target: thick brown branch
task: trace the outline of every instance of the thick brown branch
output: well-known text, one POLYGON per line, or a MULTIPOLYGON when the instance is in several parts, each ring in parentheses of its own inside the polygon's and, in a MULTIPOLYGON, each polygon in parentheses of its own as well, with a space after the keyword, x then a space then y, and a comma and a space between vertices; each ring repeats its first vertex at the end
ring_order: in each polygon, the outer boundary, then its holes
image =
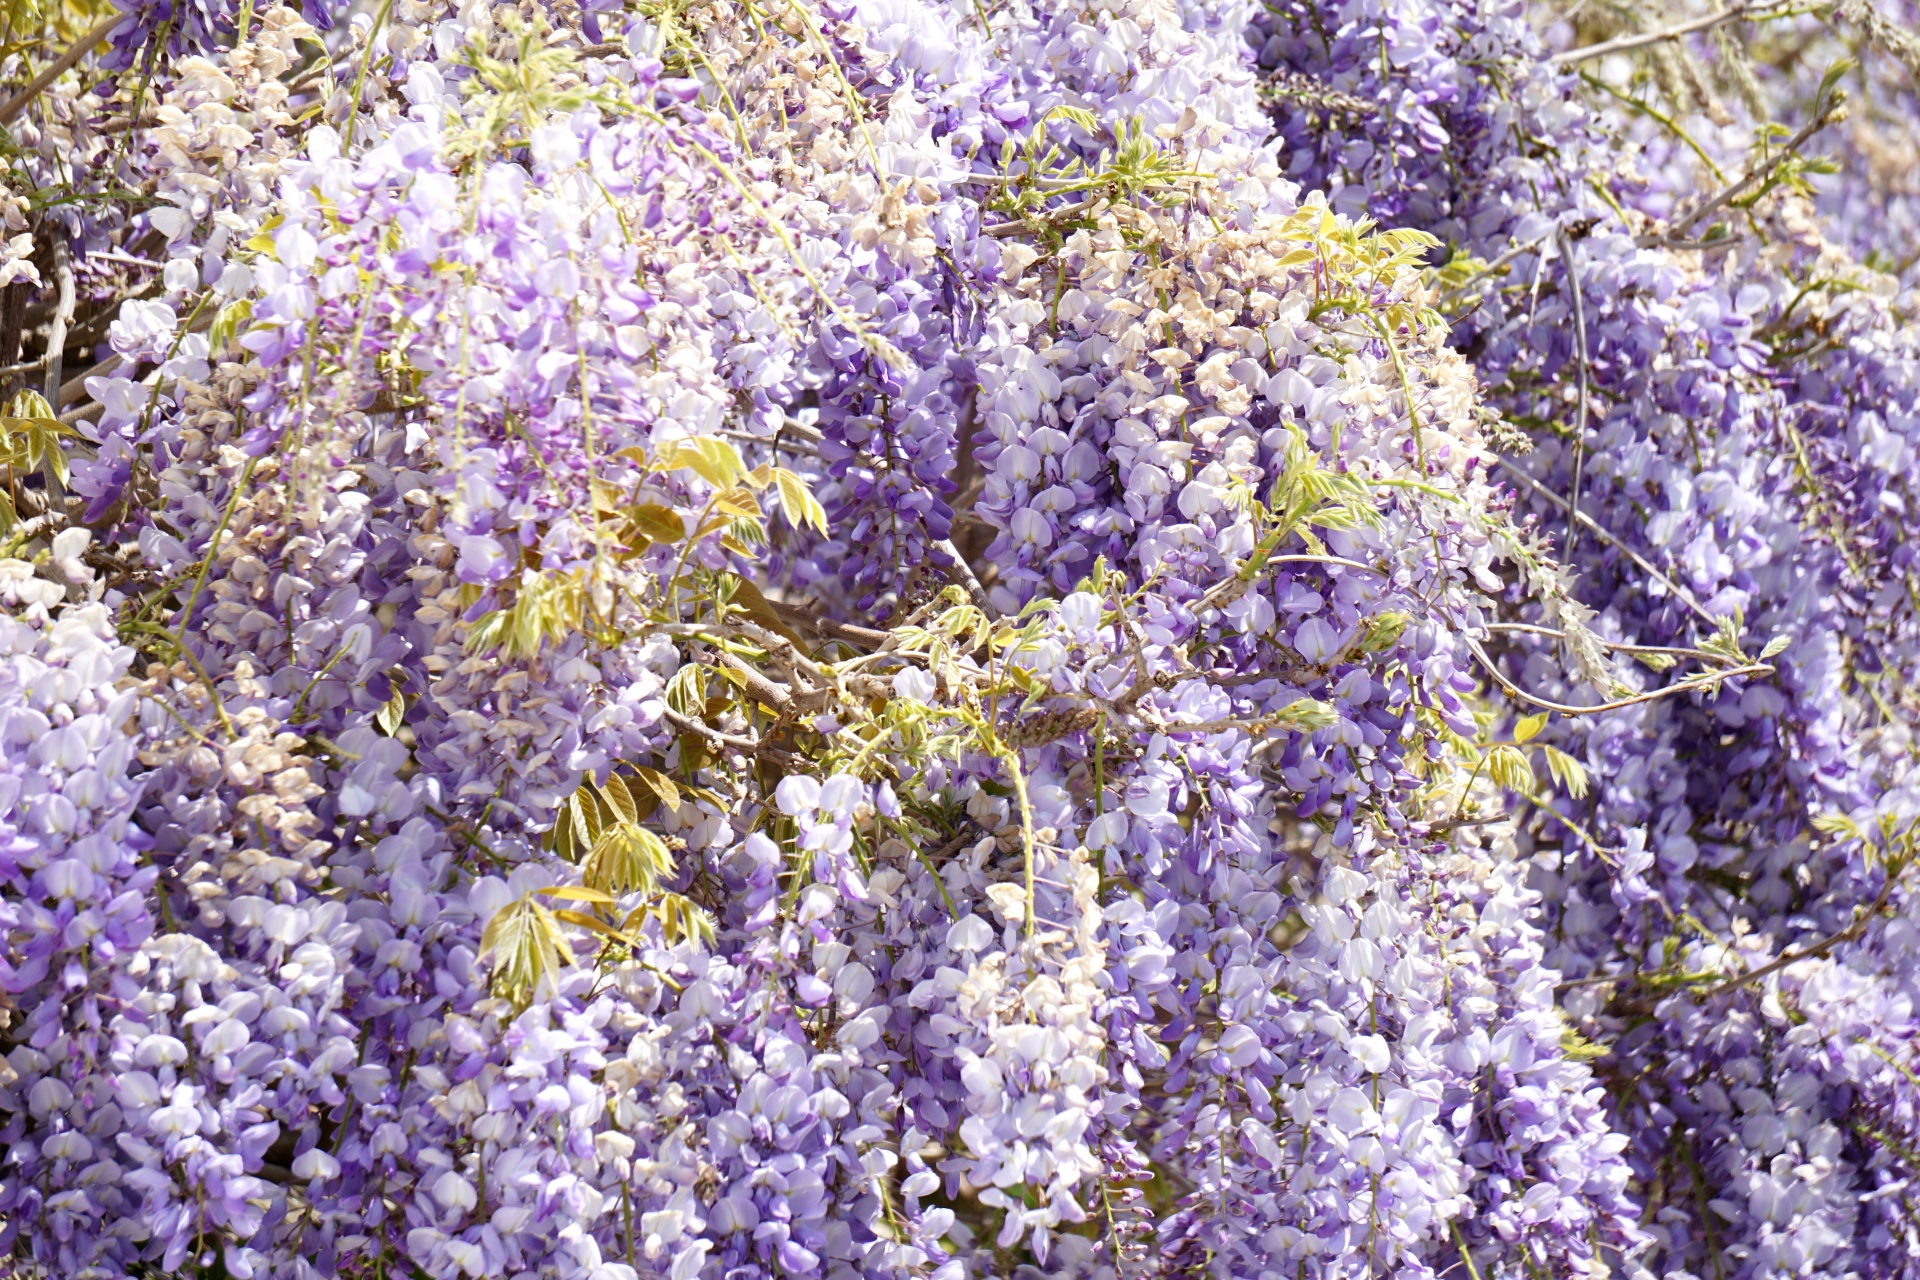
POLYGON ((808 629, 825 638, 838 640, 869 649, 880 648, 893 638, 888 632, 827 619, 804 607, 770 599, 769 604, 782 619, 792 625, 808 629))
POLYGON ((8 124, 15 118, 44 90, 75 65, 125 17, 116 11, 78 39, 66 52, 45 68, 13 97, 0 107, 0 125, 8 124))

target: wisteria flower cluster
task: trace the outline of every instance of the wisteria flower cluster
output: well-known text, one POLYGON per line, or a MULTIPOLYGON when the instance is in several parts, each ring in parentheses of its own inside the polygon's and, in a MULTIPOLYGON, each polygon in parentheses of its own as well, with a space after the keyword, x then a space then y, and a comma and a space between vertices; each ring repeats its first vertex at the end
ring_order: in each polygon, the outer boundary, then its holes
POLYGON ((12 16, 41 38, 8 48, 0 379, 0 1274, 51 1277, 1100 1280, 1920 1278, 1919 584, 1907 530, 1920 499, 1920 299, 1914 253, 1920 58, 1912 8, 1279 0, 497 0, 115 5, 12 16))

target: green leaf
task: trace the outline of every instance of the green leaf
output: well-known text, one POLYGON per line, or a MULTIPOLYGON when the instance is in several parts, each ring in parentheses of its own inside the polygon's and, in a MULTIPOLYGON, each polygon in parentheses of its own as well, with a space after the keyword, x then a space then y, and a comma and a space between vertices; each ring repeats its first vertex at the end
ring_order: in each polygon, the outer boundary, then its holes
POLYGON ((557 647, 586 625, 588 604, 584 573, 578 569, 569 573, 553 572, 524 574, 519 590, 507 607, 486 613, 469 629, 465 643, 470 653, 484 653, 497 649, 506 659, 530 660, 549 642, 557 647))
POLYGON ((1515 747, 1503 744, 1488 751, 1485 761, 1488 774, 1502 788, 1524 794, 1531 794, 1535 787, 1535 776, 1531 765, 1524 754, 1515 747))
POLYGON ((630 527, 652 541, 672 545, 686 537, 685 524, 680 514, 672 508, 657 503, 642 503, 628 509, 626 514, 630 527))
POLYGON ((544 887, 533 891, 537 895, 546 898, 588 902, 600 905, 610 906, 617 905, 617 900, 605 891, 583 885, 561 885, 544 887))
POLYGON ((1554 747, 1544 745, 1542 748, 1551 777, 1564 788, 1575 799, 1585 798, 1589 790, 1589 779, 1586 769, 1576 758, 1554 747))
POLYGON ((1865 834, 1858 825, 1849 816, 1839 813, 1822 813, 1814 816, 1810 823, 1819 832, 1832 836, 1854 839, 1865 839, 1865 834))
POLYGON ((610 774, 606 784, 600 789, 602 798, 613 810, 617 820, 630 823, 637 822, 642 815, 636 802, 625 782, 618 774, 610 774))
POLYGON ((481 957, 493 957, 493 990, 522 1007, 529 1002, 543 984, 556 981, 562 968, 573 963, 572 953, 552 911, 527 894, 504 907, 488 923, 482 936, 481 957))
POLYGON ((1336 710, 1329 704, 1309 698, 1301 698, 1283 708, 1271 718, 1277 727, 1307 732, 1329 727, 1338 722, 1339 716, 1336 710))
POLYGON ((1816 103, 1823 103, 1844 78, 1858 66, 1857 62, 1849 57, 1842 57, 1834 62, 1823 75, 1816 94, 1816 103))
POLYGON ((673 873, 674 863, 671 853, 659 836, 638 824, 623 821, 610 825, 594 844, 583 870, 583 882, 590 887, 611 894, 651 891, 663 878, 673 873))
POLYGON ((1067 121, 1092 134, 1100 133, 1098 118, 1087 108, 1065 105, 1053 107, 1047 114, 1047 120, 1059 119, 1067 121))
POLYGON ((669 809, 677 812, 682 803, 681 795, 673 780, 657 770, 643 766, 636 766, 634 770, 636 777, 669 809))
POLYGON ((1701 642, 1700 646, 1702 650, 1737 664, 1745 664, 1745 656, 1738 641, 1743 627, 1743 620, 1737 612, 1735 615, 1718 619, 1714 634, 1701 642))
POLYGON ((774 479, 782 510, 788 521, 794 528, 800 529, 810 525, 823 535, 828 533, 827 517, 823 506, 813 494, 803 478, 783 467, 774 471, 774 479))
POLYGON ((747 471, 735 447, 728 441, 712 437, 699 437, 675 442, 662 452, 656 464, 662 470, 690 469, 716 488, 727 489, 737 484, 747 471))
POLYGON ((1773 637, 1762 650, 1759 656, 1761 662, 1767 661, 1781 652, 1791 643, 1791 637, 1783 634, 1773 637))
POLYGON ((390 737, 394 736, 404 721, 406 709, 406 699, 404 693, 396 687, 391 697, 375 716, 375 723, 382 733, 390 737))
POLYGON ((1537 736, 1547 723, 1548 713, 1543 712, 1525 717, 1518 721, 1514 728, 1514 738, 1517 743, 1524 744, 1537 736))

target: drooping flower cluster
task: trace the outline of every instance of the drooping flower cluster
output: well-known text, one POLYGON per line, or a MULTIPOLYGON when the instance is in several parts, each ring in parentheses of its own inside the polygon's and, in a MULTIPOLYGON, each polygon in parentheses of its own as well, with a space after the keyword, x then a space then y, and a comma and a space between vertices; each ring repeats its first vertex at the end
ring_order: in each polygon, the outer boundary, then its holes
POLYGON ((393 0, 334 25, 332 9, 135 7, 73 77, 41 87, 13 127, 30 224, 0 330, 37 385, 8 404, 0 682, 0 1265, 21 1276, 1108 1277, 1898 1277, 1920 1269, 1913 736, 1920 622, 1903 528, 1914 503, 1920 362, 1896 152, 1917 126, 1899 18, 1850 0, 1834 16, 1869 56, 1821 78, 1837 42, 1806 14, 1652 17, 1542 5, 876 0, 552 5, 393 0), (1830 167, 1813 150, 1854 108, 1849 76, 1880 92, 1830 167))

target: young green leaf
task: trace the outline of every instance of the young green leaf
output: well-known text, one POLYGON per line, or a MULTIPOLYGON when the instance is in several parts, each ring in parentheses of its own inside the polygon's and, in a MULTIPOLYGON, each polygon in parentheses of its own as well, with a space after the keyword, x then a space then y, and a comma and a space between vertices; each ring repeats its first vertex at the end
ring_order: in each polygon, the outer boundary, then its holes
POLYGON ((583 869, 583 881, 588 886, 606 893, 618 895, 633 892, 651 892, 663 877, 673 874, 674 863, 671 853, 658 835, 634 823, 620 822, 608 827, 594 844, 583 869))
POLYGON ((1503 744, 1495 747, 1487 754, 1486 765, 1489 776, 1502 788, 1524 794, 1532 794, 1535 784, 1535 776, 1531 765, 1524 754, 1515 747, 1503 744))
POLYGON ((785 468, 775 469, 774 478, 782 510, 788 521, 797 530, 811 525, 823 535, 828 532, 827 517, 823 506, 813 494, 803 478, 785 468))
POLYGON ((606 784, 600 788, 601 798, 612 809, 615 821, 635 823, 644 815, 626 783, 617 772, 609 775, 606 784))
POLYGON ((403 722, 407 706, 405 695, 399 688, 395 688, 392 696, 375 716, 375 723, 382 733, 390 737, 395 735, 403 722))
POLYGON ((613 896, 602 890, 582 885, 561 885, 544 887, 533 891, 536 895, 546 898, 586 902, 608 906, 617 905, 617 901, 613 896))
POLYGON ((657 770, 643 766, 636 766, 634 772, 637 777, 654 796, 670 810, 678 811, 682 803, 680 792, 671 778, 657 770))
POLYGON ((661 470, 690 469, 717 489, 727 489, 737 484, 747 471, 737 449, 726 440, 708 436, 679 440, 663 450, 656 463, 661 470))
POLYGON ((656 503, 641 503, 627 509, 626 514, 629 526, 652 541, 672 545, 686 538, 686 528, 681 515, 672 508, 656 503))
POLYGON ((562 968, 573 963, 571 950, 552 911, 529 894, 502 907, 489 921, 482 935, 481 957, 493 957, 493 990, 521 1007, 530 1001, 544 983, 556 981, 562 968))
POLYGON ((1551 777, 1575 799, 1585 798, 1589 789, 1589 779, 1586 769, 1576 758, 1554 747, 1544 745, 1542 749, 1551 777))

